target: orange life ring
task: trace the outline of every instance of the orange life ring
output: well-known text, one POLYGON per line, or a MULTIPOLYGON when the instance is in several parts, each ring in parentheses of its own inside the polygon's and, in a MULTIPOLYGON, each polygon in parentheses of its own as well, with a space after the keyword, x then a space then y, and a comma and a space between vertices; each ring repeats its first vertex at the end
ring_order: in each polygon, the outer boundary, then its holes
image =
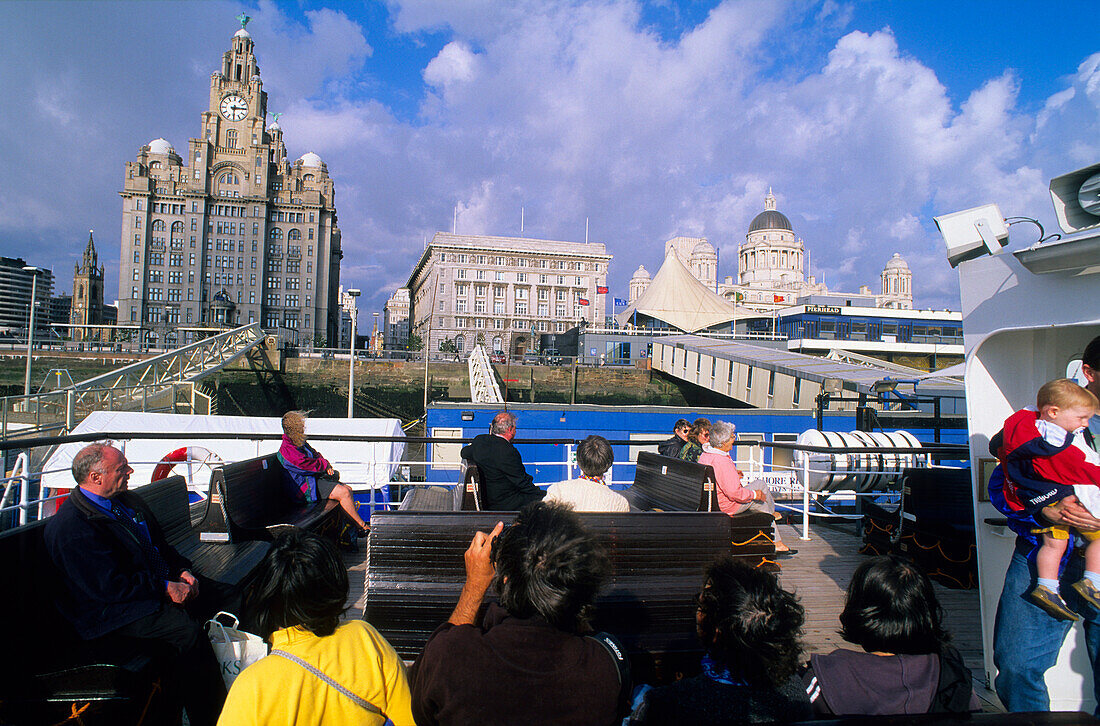
POLYGON ((177 463, 188 461, 196 461, 200 464, 222 463, 221 458, 216 454, 203 447, 197 446, 182 447, 169 453, 162 458, 154 470, 150 481, 154 482, 166 478, 177 463))

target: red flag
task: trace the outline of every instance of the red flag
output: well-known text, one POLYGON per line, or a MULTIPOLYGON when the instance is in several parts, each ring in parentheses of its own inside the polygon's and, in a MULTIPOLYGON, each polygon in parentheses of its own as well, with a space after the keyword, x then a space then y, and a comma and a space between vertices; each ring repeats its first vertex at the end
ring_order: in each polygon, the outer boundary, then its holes
POLYGON ((598 286, 596 289, 597 294, 607 294, 609 291, 608 287, 602 286, 598 286))
POLYGON ((584 306, 588 306, 589 304, 589 300, 585 298, 579 298, 578 300, 578 304, 584 306))
POLYGON ((776 303, 780 303, 785 301, 785 300, 784 296, 780 295, 773 295, 773 302, 776 303))

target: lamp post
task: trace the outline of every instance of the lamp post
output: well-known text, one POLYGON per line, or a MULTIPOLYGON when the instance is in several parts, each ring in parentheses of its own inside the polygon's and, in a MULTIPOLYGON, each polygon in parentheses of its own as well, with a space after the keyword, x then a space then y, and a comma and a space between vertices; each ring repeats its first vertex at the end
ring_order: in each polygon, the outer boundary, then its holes
POLYGON ((36 286, 39 268, 32 266, 25 266, 21 269, 31 274, 32 280, 28 327, 27 355, 25 375, 24 395, 29 396, 30 394, 33 341, 35 322, 36 286))
POLYGON ((348 405, 347 418, 353 418, 353 412, 354 402, 353 398, 354 390, 355 350, 356 332, 357 304, 357 298, 362 292, 358 289, 351 289, 347 290, 347 294, 351 299, 351 322, 349 380, 348 405))
POLYGON ((381 357, 383 345, 379 335, 378 320, 379 322, 379 312, 375 311, 373 314, 374 321, 371 344, 373 355, 376 357, 381 357))

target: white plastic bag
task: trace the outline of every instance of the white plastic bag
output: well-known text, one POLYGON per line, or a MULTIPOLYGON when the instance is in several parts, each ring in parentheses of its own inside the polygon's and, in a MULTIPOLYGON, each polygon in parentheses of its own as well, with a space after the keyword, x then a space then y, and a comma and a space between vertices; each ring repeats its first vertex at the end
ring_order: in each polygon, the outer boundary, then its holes
POLYGON ((221 666, 221 674, 228 689, 237 676, 246 667, 268 655, 268 645, 258 636, 238 629, 239 621, 235 615, 225 612, 219 612, 206 623, 207 634, 210 639, 213 650, 221 666), (232 626, 226 627, 217 618, 224 616, 232 620, 232 626))

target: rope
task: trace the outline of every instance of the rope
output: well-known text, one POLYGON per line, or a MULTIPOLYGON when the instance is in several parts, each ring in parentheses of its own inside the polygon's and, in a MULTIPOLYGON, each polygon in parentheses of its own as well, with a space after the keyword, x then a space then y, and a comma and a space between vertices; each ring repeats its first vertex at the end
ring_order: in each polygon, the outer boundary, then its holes
POLYGON ((735 547, 745 546, 762 537, 770 543, 774 545, 774 540, 763 531, 760 531, 750 539, 743 542, 730 542, 735 547))
POLYGON ((150 692, 145 705, 139 718, 136 726, 142 726, 145 720, 145 718, 152 703, 154 697, 162 688, 160 678, 157 678, 153 683, 151 687, 150 692))
POLYGON ((776 561, 770 560, 765 557, 762 557, 760 562, 753 568, 755 569, 763 566, 766 564, 772 565, 777 568, 782 569, 782 565, 776 561))
POLYGON ((872 531, 877 529, 887 534, 892 534, 896 525, 891 524, 886 527, 883 527, 877 523, 874 519, 866 518, 864 523, 869 526, 872 531))
POLYGON ((975 548, 975 545, 968 545, 968 553, 965 559, 960 560, 951 558, 944 552, 941 540, 937 540, 934 545, 926 546, 922 545, 917 539, 915 533, 906 536, 919 548, 926 551, 935 549, 939 551, 940 555, 949 562, 956 564, 964 564, 972 560, 975 548))
POLYGON ((91 704, 90 702, 86 703, 78 709, 76 703, 74 702, 70 704, 71 713, 67 718, 55 725, 56 726, 60 726, 74 721, 81 726, 84 726, 84 722, 81 716, 82 713, 89 709, 91 704))
POLYGON ((928 577, 941 577, 950 580, 958 585, 959 589, 972 589, 975 584, 972 575, 968 575, 967 583, 964 583, 951 575, 939 570, 936 570, 928 573, 928 577))

